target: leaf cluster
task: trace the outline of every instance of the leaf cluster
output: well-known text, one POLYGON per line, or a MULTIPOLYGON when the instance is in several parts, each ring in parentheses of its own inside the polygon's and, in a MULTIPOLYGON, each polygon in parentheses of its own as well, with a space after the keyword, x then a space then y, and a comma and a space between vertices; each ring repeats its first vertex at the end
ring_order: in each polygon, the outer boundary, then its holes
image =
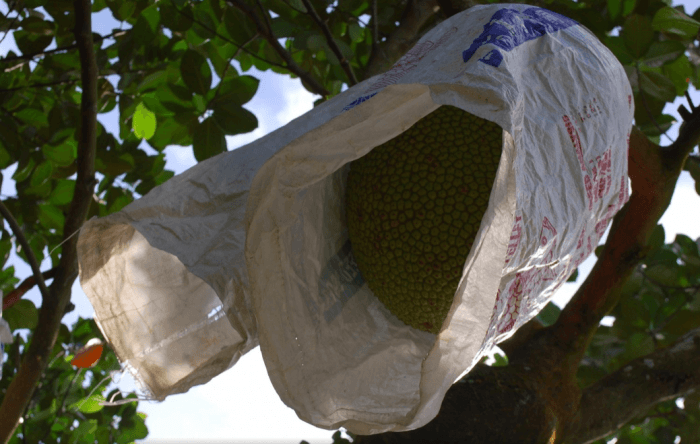
MULTIPOLYGON (((99 403, 115 397, 122 398, 117 388, 106 394, 106 388, 114 373, 120 370, 120 365, 115 354, 109 347, 105 347, 101 358, 95 366, 86 371, 80 371, 70 364, 75 352, 91 338, 103 338, 93 319, 78 319, 71 329, 62 323, 47 369, 23 417, 23 421, 10 443, 38 442, 111 443, 127 444, 146 437, 148 433, 145 423, 146 414, 137 411, 137 402, 126 403, 118 406, 103 406, 99 403)), ((13 343, 6 346, 7 359, 3 365, 3 377, 0 381, 0 393, 4 393, 17 370, 22 352, 27 349, 32 340, 31 331, 25 341, 20 334, 15 334, 13 343)), ((32 328, 31 322, 25 322, 15 313, 7 319, 13 328, 32 328)), ((32 302, 23 300, 10 311, 19 305, 32 302)), ((133 393, 125 398, 137 398, 133 393)), ((22 311, 35 312, 35 308, 22 311)))
MULTIPOLYGON (((579 369, 577 375, 580 386, 585 387, 620 369, 633 359, 643 357, 661 348, 668 347, 690 330, 700 327, 700 239, 694 240, 680 233, 671 244, 664 244, 664 228, 659 224, 653 235, 651 248, 648 255, 625 285, 620 302, 610 314, 616 319, 611 327, 600 326, 593 338, 579 369)), ((696 392, 688 396, 659 403, 648 413, 632 421, 616 433, 605 439, 618 438, 618 442, 651 444, 673 442, 676 436, 680 436, 683 442, 697 442, 700 438, 700 395, 696 392)), ((651 360, 646 365, 655 365, 651 360)))

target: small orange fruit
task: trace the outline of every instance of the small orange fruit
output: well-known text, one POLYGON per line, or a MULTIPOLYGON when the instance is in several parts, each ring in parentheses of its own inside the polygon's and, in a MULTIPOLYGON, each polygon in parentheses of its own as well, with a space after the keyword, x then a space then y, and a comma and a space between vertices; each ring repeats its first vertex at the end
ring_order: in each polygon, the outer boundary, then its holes
POLYGON ((94 338, 89 340, 84 347, 77 351, 71 362, 72 365, 81 368, 90 368, 97 364, 101 356, 103 350, 103 346, 101 340, 97 338, 94 338))

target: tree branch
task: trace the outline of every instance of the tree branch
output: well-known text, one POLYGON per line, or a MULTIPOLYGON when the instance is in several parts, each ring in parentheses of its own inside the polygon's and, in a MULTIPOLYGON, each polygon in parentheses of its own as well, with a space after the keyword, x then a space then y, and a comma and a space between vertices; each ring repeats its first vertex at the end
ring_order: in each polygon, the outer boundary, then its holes
MULTIPOLYGON (((439 9, 437 0, 409 0, 400 23, 398 27, 392 33, 385 42, 377 42, 377 50, 371 53, 364 76, 365 79, 384 72, 391 68, 398 59, 406 53, 420 38, 419 31, 422 27, 439 9)), ((373 18, 375 30, 377 30, 376 15, 373 18)), ((378 40, 379 36, 374 33, 374 38, 378 40)))
POLYGON ((70 236, 79 229, 84 221, 93 195, 95 183, 94 172, 97 126, 97 75, 98 71, 94 51, 91 24, 91 0, 74 0, 75 20, 75 38, 78 45, 81 63, 81 121, 79 130, 76 187, 64 228, 64 245, 57 272, 52 283, 49 296, 44 296, 40 310, 37 326, 30 344, 24 354, 24 358, 19 370, 7 388, 0 410, 0 442, 5 443, 13 436, 22 413, 29 402, 46 367, 57 337, 64 311, 70 300, 71 287, 78 274, 77 253, 77 237, 70 236))
POLYGON ((681 129, 678 139, 671 146, 661 147, 653 143, 635 127, 631 130, 629 156, 629 173, 633 190, 630 199, 614 218, 608 239, 599 259, 588 277, 562 312, 558 320, 551 330, 568 349, 576 353, 580 360, 599 324, 600 320, 612 310, 619 300, 623 285, 647 253, 649 237, 669 204, 686 158, 700 139, 700 109, 694 109, 693 113, 686 114, 686 127, 681 129))
MULTIPOLYGON (((21 299, 24 294, 37 284, 37 280, 35 276, 29 276, 18 286, 13 290, 3 297, 3 301, 2 310, 5 311, 17 303, 21 299)), ((42 273, 42 277, 44 281, 51 279, 54 277, 57 271, 57 266, 51 269, 42 273)))
POLYGON ((43 83, 37 83, 15 87, 12 88, 0 89, 0 92, 12 92, 25 89, 41 88, 46 87, 65 84, 74 84, 78 82, 78 80, 72 79, 67 79, 63 80, 43 83))
POLYGON ((237 54, 234 58, 242 51, 246 52, 249 55, 268 64, 282 68, 285 68, 285 66, 279 64, 265 59, 259 56, 246 48, 245 48, 257 35, 253 38, 241 45, 218 33, 217 31, 210 28, 204 23, 189 15, 183 11, 177 8, 176 4, 172 2, 175 9, 179 13, 204 29, 208 31, 213 35, 227 42, 232 44, 237 47, 237 54))
POLYGON ((308 12, 308 13, 318 25, 325 37, 327 43, 339 61, 349 80, 350 87, 357 84, 357 79, 348 61, 344 56, 336 43, 330 30, 324 21, 320 17, 313 7, 309 0, 301 0, 308 12))
MULTIPOLYGON (((78 43, 43 51, 28 54, 24 54, 3 58, 5 59, 0 59, 0 64, 23 60, 31 60, 37 57, 41 57, 57 53, 67 52, 78 48, 78 43)), ((107 39, 121 36, 129 32, 125 30, 114 32, 108 35, 94 37, 94 41, 101 41, 107 39)))
POLYGON ((44 299, 48 298, 49 292, 44 281, 43 276, 36 258, 18 223, 2 201, 0 201, 0 213, 8 223, 21 246, 24 251, 42 295, 44 299))
POLYGON ((584 390, 579 413, 570 433, 572 444, 588 443, 603 438, 638 416, 648 412, 655 404, 682 396, 694 389, 700 389, 700 329, 695 329, 680 338, 672 345, 631 361, 613 373, 608 375, 584 390))
POLYGON ((283 67, 297 76, 315 93, 325 97, 331 93, 327 90, 309 73, 296 64, 291 55, 285 48, 283 48, 271 31, 262 23, 256 12, 242 0, 227 0, 228 3, 237 8, 247 15, 254 23, 258 31, 287 64, 283 67))
MULTIPOLYGON (((9 33, 9 30, 13 27, 17 20, 20 16, 19 11, 16 16, 11 20, 13 21, 9 24, 8 28, 3 36, 0 40, 0 45, 3 42, 9 33)), ((8 10, 8 16, 9 14, 10 10, 9 12, 8 10)))

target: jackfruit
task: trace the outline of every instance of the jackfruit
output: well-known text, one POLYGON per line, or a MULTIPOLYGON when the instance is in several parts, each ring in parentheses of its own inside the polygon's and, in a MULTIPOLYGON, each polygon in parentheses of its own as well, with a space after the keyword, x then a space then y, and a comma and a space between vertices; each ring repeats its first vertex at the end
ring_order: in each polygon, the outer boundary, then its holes
POLYGON ((352 251, 360 271, 368 286, 389 311, 406 324, 417 329, 438 334, 450 308, 462 274, 462 269, 487 207, 502 151, 502 129, 496 124, 452 106, 444 105, 421 119, 400 135, 375 148, 366 155, 350 163, 346 187, 346 219, 352 251))

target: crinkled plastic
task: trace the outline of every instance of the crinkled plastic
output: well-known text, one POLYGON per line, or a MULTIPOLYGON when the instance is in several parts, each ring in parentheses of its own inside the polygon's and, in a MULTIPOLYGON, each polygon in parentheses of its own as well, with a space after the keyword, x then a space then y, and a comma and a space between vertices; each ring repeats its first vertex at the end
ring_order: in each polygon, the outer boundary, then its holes
POLYGON ((484 354, 537 314, 578 265, 592 252, 613 216, 627 200, 627 154, 634 109, 630 84, 618 60, 587 28, 554 12, 520 3, 476 6, 448 19, 427 33, 390 71, 356 85, 276 131, 248 145, 204 161, 158 187, 114 215, 88 221, 79 236, 80 282, 94 307, 96 321, 119 358, 152 397, 159 400, 206 382, 231 366, 244 354, 259 344, 270 379, 281 399, 303 420, 324 429, 345 428, 360 435, 421 428, 436 416, 446 392, 461 373, 473 367, 484 354), (352 256, 344 216, 344 189, 349 163, 399 134, 441 105, 452 105, 498 124, 503 130, 503 152, 488 206, 442 332, 435 335, 408 327, 387 311, 365 284, 352 256))

